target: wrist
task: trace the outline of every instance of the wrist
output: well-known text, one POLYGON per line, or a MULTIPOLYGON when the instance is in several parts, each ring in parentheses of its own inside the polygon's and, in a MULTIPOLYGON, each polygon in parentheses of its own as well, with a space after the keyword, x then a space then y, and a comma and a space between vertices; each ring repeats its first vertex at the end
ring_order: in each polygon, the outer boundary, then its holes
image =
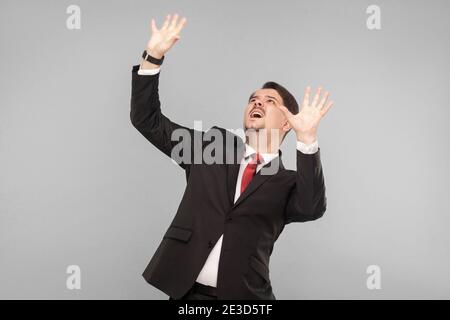
MULTIPOLYGON (((160 68, 160 64, 156 64, 148 61, 143 57, 142 62, 141 61, 140 69, 158 69, 160 68)), ((146 47, 144 54, 145 54, 145 52, 152 57, 156 59, 161 59, 164 55, 158 52, 158 50, 153 49, 155 48, 146 47)))
POLYGON ((311 135, 297 134, 297 141, 299 141, 307 145, 309 145, 313 143, 317 140, 317 136, 315 134, 311 135))
POLYGON ((147 47, 146 50, 149 55, 157 59, 161 59, 164 55, 164 54, 159 52, 159 51, 154 48, 147 47))

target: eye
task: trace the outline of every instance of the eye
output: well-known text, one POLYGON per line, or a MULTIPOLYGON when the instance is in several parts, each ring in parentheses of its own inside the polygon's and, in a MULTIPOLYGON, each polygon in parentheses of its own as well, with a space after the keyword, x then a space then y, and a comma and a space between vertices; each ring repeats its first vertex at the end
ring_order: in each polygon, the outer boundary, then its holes
POLYGON ((271 103, 274 103, 274 100, 271 99, 267 100, 271 103))

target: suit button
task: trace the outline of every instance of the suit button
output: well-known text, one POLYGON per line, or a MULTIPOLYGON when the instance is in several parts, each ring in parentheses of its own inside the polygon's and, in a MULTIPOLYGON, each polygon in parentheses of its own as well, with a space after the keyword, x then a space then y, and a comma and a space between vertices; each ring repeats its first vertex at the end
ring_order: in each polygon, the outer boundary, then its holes
POLYGON ((209 241, 208 243, 208 247, 211 248, 213 248, 214 245, 212 241, 209 241))
POLYGON ((226 221, 229 221, 227 222, 232 221, 232 217, 227 217, 226 221))

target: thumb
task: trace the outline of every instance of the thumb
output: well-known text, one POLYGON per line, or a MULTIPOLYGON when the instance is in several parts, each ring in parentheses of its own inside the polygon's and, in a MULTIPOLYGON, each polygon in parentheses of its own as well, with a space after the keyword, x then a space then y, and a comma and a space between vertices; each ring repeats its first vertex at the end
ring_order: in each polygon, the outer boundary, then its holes
POLYGON ((178 35, 176 36, 174 36, 172 40, 172 45, 176 43, 180 38, 180 36, 178 35))

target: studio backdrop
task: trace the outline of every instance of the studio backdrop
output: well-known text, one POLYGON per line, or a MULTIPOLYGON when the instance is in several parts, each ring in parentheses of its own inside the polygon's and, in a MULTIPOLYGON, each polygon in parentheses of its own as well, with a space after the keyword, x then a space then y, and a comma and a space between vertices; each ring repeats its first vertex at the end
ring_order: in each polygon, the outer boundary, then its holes
MULTIPOLYGON (((151 17, 160 25, 167 13, 178 13, 189 18, 180 39, 166 57, 161 68, 159 93, 165 115, 188 128, 200 123, 204 131, 215 125, 231 129, 240 128, 249 95, 267 81, 276 81, 290 90, 299 101, 306 86, 325 86, 333 95, 334 106, 320 124, 318 135, 327 195, 327 210, 322 218, 313 222, 288 224, 276 243, 270 263, 270 274, 276 299, 383 299, 450 298, 450 205, 448 199, 450 172, 449 134, 450 6, 449 1, 385 1, 381 0, 299 1, 23 1, 1 0, 0 8, 1 59, 0 75, 0 299, 168 299, 165 294, 145 282, 141 275, 173 218, 185 189, 185 172, 143 138, 130 121, 131 69, 138 63, 149 38, 151 17)), ((282 146, 284 165, 295 170, 295 135, 290 132, 282 146)))

